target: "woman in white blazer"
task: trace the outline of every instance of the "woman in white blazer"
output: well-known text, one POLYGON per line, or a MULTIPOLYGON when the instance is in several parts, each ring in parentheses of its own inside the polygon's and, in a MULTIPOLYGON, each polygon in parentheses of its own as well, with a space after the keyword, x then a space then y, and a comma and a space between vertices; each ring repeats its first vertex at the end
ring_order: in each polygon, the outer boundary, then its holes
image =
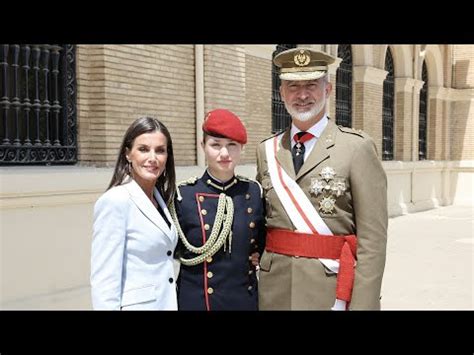
POLYGON ((177 242, 177 234, 167 207, 176 192, 174 160, 171 137, 166 127, 158 119, 143 117, 136 120, 128 129, 124 137, 111 182, 107 190, 95 203, 91 263, 91 283, 92 303, 94 309, 126 310, 177 310, 176 286, 173 263, 173 255, 177 242))

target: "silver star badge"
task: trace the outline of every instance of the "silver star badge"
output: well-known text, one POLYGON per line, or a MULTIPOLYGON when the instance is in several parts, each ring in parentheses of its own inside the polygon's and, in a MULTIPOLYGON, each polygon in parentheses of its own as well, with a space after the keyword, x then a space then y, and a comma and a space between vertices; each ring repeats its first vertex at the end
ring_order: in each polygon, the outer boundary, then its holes
POLYGON ((321 170, 320 175, 323 179, 328 180, 330 180, 334 178, 336 174, 333 168, 331 167, 326 167, 321 170))

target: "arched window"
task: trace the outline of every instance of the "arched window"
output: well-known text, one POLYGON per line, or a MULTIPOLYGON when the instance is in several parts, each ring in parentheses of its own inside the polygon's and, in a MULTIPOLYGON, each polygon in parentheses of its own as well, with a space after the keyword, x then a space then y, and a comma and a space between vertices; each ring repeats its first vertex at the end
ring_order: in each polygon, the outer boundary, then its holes
POLYGON ((382 160, 393 160, 393 146, 394 118, 394 66, 393 59, 390 48, 387 48, 387 51, 385 59, 385 69, 388 73, 386 78, 383 83, 383 113, 382 152, 382 160))
POLYGON ((428 80, 428 74, 426 64, 426 62, 423 62, 422 71, 422 79, 424 82, 423 86, 420 92, 419 113, 419 160, 423 160, 427 159, 427 102, 428 80))
POLYGON ((336 123, 343 126, 352 127, 352 60, 351 45, 347 44, 338 45, 338 57, 343 59, 336 73, 336 123))
MULTIPOLYGON (((272 63, 272 133, 280 132, 286 129, 290 125, 291 119, 290 115, 287 112, 281 99, 279 89, 281 82, 279 75, 279 68, 272 63)), ((279 53, 291 48, 296 48, 296 45, 286 44, 278 44, 276 49, 273 53, 272 59, 279 53)))

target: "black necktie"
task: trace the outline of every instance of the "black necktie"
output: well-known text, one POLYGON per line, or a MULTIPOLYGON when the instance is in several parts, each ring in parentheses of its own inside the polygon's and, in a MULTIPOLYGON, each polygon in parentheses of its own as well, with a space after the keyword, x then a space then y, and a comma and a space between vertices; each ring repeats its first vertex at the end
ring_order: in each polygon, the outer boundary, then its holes
POLYGON ((298 174, 299 171, 304 162, 305 147, 304 143, 312 138, 314 136, 310 133, 306 132, 297 132, 299 133, 295 134, 294 139, 297 143, 293 146, 292 152, 294 168, 295 170, 295 174, 298 174))

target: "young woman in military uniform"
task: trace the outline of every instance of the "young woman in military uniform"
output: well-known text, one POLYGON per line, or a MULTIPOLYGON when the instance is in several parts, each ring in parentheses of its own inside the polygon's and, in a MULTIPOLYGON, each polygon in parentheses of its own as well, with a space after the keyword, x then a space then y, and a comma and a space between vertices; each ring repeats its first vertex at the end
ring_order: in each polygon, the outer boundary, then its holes
POLYGON ((264 211, 261 185, 256 182, 235 174, 235 167, 239 163, 242 149, 247 140, 246 130, 239 118, 228 110, 219 109, 209 112, 203 124, 203 141, 201 145, 204 151, 208 166, 201 179, 196 177, 179 184, 175 204, 175 210, 171 209, 180 239, 175 253, 181 263, 178 281, 178 310, 258 310, 258 296, 256 268, 258 258, 264 247, 264 211))

